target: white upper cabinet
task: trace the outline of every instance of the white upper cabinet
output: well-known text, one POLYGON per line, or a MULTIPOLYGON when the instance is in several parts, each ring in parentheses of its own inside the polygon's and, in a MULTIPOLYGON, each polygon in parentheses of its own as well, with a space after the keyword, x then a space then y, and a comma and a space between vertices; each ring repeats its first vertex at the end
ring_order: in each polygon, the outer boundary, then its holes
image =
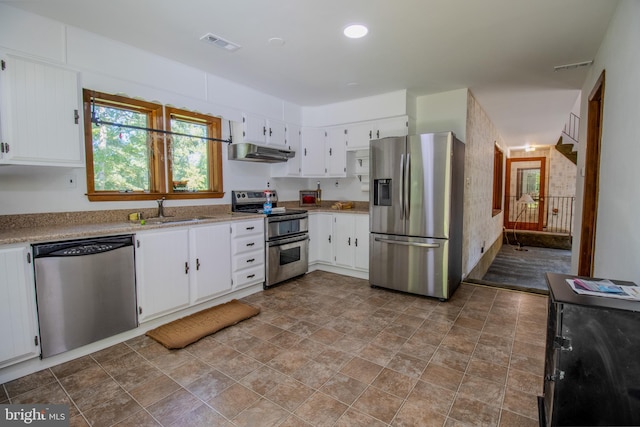
POLYGON ((295 153, 294 157, 285 162, 275 163, 271 165, 271 176, 276 177, 296 177, 301 175, 301 158, 304 156, 301 148, 301 130, 300 126, 289 124, 286 127, 286 149, 294 151, 295 153))
POLYGON ((345 127, 337 127, 327 128, 304 128, 302 131, 301 152, 302 150, 301 165, 301 176, 306 177, 346 177, 346 140, 345 127))
POLYGON ((370 140, 393 136, 406 136, 409 132, 409 120, 407 116, 401 116, 364 122, 353 123, 347 126, 348 135, 347 140, 347 151, 357 150, 368 149, 370 140))
POLYGON ((301 169, 302 171, 301 176, 312 177, 316 177, 325 176, 325 158, 324 154, 325 138, 325 130, 320 128, 302 128, 301 153, 301 169))
POLYGON ((325 135, 325 172, 326 176, 337 177, 346 177, 346 149, 347 133, 345 127, 333 127, 327 129, 325 135))
POLYGON ((273 119, 268 119, 261 116, 249 113, 245 113, 243 116, 243 140, 268 145, 272 145, 282 147, 286 147, 286 125, 284 122, 273 119))
POLYGON ((0 75, 0 125, 1 131, 0 162, 11 164, 84 167, 83 152, 81 142, 82 123, 80 115, 79 80, 76 72, 64 68, 11 55, 2 55, 0 75))

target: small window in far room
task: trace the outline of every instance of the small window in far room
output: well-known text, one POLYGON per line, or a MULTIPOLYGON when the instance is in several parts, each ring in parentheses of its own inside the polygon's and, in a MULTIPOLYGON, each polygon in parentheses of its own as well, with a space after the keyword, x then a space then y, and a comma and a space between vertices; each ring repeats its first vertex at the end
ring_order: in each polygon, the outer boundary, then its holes
POLYGON ((492 214, 494 216, 502 212, 502 199, 503 179, 504 169, 503 165, 504 161, 504 155, 502 150, 495 143, 494 148, 493 182, 493 191, 492 214))

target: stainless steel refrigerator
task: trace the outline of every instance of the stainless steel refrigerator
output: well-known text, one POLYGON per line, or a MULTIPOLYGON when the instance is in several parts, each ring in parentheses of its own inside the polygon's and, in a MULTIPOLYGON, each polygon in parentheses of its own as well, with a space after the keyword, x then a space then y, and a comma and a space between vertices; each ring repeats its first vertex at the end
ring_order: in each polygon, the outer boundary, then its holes
POLYGON ((464 144, 451 132, 384 138, 370 141, 370 249, 369 280, 371 285, 447 300, 451 296, 461 281, 462 263, 463 196, 464 186, 464 144))

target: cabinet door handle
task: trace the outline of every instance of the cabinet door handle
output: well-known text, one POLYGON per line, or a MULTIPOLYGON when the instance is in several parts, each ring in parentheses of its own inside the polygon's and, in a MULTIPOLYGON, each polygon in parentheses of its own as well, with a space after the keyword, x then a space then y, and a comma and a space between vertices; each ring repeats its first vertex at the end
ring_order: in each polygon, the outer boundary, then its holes
POLYGON ((380 138, 380 132, 378 129, 376 133, 377 133, 377 138, 380 138))
POLYGON ((304 153, 305 157, 307 154, 307 150, 308 149, 304 148, 304 153))
POLYGON ((246 246, 249 247, 253 246, 256 244, 253 242, 249 243, 247 243, 246 246))
POLYGON ((196 261, 196 270, 199 271, 200 265, 199 258, 197 258, 196 261))
POLYGON ((188 274, 189 270, 189 267, 188 262, 185 262, 185 274, 188 274))
POLYGON ((348 244, 350 247, 351 243, 351 239, 349 236, 348 240, 348 244))
POLYGON ((331 235, 329 235, 328 238, 329 243, 331 243, 331 235))
POLYGON ((272 128, 269 128, 269 135, 271 138, 272 134, 272 128))
POLYGON ((250 259, 246 260, 247 263, 251 263, 255 261, 255 258, 250 259))
POLYGON ((370 131, 369 134, 369 139, 372 139, 372 131, 370 131))
POLYGON ((263 126, 263 136, 266 136, 266 126, 263 126))
POLYGON ((74 112, 74 123, 77 124, 79 123, 79 113, 77 109, 75 109, 74 112))
POLYGON ((355 238, 355 243, 354 241, 356 248, 358 245, 358 240, 359 239, 355 238))
POLYGON ((332 156, 332 148, 329 148, 329 155, 332 156))

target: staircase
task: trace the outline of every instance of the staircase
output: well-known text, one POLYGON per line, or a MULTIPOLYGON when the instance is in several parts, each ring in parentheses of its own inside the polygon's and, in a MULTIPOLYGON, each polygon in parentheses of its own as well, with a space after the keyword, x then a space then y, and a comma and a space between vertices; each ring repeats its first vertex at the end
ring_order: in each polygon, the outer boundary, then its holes
POLYGON ((561 136, 555 146, 556 150, 562 154, 569 160, 573 163, 577 165, 577 151, 573 150, 575 146, 573 142, 569 143, 563 143, 563 136, 561 136))
POLYGON ((573 163, 577 165, 577 153, 574 149, 578 142, 578 133, 580 118, 574 114, 570 113, 569 121, 566 123, 561 135, 555 147, 561 153, 569 160, 573 163), (566 143, 564 139, 566 136, 566 143))

